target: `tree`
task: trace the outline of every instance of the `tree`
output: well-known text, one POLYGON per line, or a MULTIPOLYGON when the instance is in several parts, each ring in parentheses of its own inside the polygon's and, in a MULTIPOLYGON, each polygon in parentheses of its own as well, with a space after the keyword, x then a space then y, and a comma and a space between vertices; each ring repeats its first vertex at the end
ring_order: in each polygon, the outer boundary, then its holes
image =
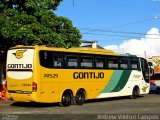
POLYGON ((1 0, 0 3, 0 51, 6 51, 9 47, 14 46, 18 44, 29 45, 43 45, 57 47, 63 47, 68 48, 76 46, 76 47, 80 45, 81 41, 80 40, 82 36, 77 28, 72 26, 72 21, 67 18, 54 14, 54 10, 56 10, 58 6, 63 0, 1 0))

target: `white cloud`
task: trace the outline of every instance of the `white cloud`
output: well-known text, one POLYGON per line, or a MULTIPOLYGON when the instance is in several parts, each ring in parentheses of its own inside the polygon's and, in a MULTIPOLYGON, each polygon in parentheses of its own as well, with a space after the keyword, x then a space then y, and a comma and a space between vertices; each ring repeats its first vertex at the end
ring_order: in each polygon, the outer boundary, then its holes
POLYGON ((110 45, 103 47, 106 49, 110 49, 116 52, 121 54, 128 53, 143 57, 144 57, 144 55, 146 51, 146 55, 147 57, 156 56, 160 56, 160 33, 159 29, 155 28, 152 28, 151 30, 147 32, 145 37, 140 39, 132 39, 125 41, 119 45, 110 45))

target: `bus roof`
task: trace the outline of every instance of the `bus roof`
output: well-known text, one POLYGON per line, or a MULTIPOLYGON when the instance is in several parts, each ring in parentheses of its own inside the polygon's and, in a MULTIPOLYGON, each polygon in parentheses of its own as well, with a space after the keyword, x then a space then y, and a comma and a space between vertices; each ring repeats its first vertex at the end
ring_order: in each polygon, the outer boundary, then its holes
POLYGON ((47 47, 42 45, 42 46, 37 45, 35 46, 27 46, 20 45, 16 46, 9 49, 18 49, 16 48, 21 49, 26 49, 30 48, 35 49, 44 50, 55 51, 66 52, 79 53, 83 53, 96 54, 107 55, 111 55, 120 56, 120 54, 118 54, 111 50, 106 49, 102 49, 92 48, 81 47, 67 48, 69 49, 63 48, 51 47, 47 47))

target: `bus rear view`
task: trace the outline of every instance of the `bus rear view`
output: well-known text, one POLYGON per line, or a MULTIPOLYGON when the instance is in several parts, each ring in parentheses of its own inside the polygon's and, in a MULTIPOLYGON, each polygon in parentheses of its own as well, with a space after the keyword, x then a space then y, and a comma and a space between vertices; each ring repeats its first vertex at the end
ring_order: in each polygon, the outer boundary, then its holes
POLYGON ((7 83, 8 87, 7 85, 8 92, 7 90, 7 98, 12 100, 21 102, 21 101, 25 102, 24 101, 28 102, 30 101, 34 101, 34 93, 37 89, 37 85, 36 84, 33 80, 33 71, 34 53, 34 49, 30 47, 31 48, 20 47, 16 47, 18 48, 10 48, 12 49, 8 50, 7 57, 6 75, 7 83))

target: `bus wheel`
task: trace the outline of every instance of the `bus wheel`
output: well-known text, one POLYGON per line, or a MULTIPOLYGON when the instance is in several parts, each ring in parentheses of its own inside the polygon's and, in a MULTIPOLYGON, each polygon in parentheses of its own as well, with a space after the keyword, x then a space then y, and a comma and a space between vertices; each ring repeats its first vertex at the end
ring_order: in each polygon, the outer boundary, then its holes
POLYGON ((71 92, 67 91, 63 93, 61 101, 59 104, 61 107, 66 107, 71 105, 71 97, 72 99, 71 95, 72 97, 71 92))
POLYGON ((135 99, 140 95, 140 91, 138 87, 134 87, 133 92, 132 90, 132 95, 130 97, 131 99, 135 99))
POLYGON ((76 94, 75 99, 77 105, 83 105, 83 104, 85 100, 85 94, 84 90, 78 90, 76 94))

